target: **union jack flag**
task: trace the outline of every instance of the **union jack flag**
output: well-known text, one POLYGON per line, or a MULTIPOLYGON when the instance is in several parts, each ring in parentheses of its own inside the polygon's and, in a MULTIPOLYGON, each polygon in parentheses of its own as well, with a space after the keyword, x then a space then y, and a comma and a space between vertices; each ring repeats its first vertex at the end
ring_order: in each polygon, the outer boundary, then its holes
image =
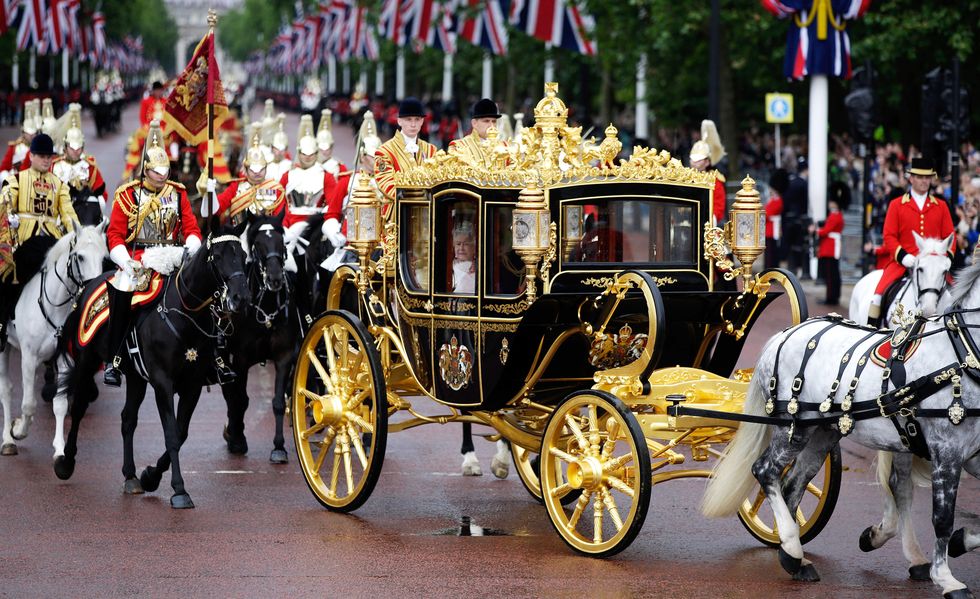
POLYGON ((347 42, 347 22, 353 10, 353 0, 331 0, 328 11, 330 22, 324 31, 324 48, 325 52, 337 57, 348 55, 347 42))
POLYGON ((780 18, 795 17, 787 35, 787 49, 784 61, 784 74, 787 78, 801 80, 808 75, 821 74, 847 78, 851 77, 850 43, 846 29, 846 21, 858 18, 868 10, 872 0, 759 0, 765 9, 780 18))
POLYGON ((94 60, 97 64, 104 64, 106 59, 106 47, 107 49, 105 34, 105 19, 104 14, 100 11, 96 11, 92 16, 92 25, 94 60))
POLYGON ((456 23, 455 12, 457 5, 457 0, 418 0, 417 5, 416 17, 413 22, 412 38, 418 44, 435 48, 451 54, 455 54, 456 46, 456 23))
POLYGON ((469 9, 462 19, 457 31, 459 38, 486 49, 497 55, 506 55, 508 44, 508 34, 505 26, 507 12, 505 4, 506 0, 462 0, 469 9))
POLYGON ((14 25, 17 15, 17 9, 19 6, 19 0, 0 0, 0 35, 3 35, 10 27, 14 25))
POLYGON ((414 30, 418 11, 422 3, 418 0, 384 0, 378 22, 378 33, 383 37, 390 40, 397 46, 407 46, 411 39, 410 33, 414 30))
POLYGON ((590 39, 594 34, 595 23, 591 15, 579 9, 574 0, 512 0, 510 22, 516 28, 542 41, 586 55, 596 55, 596 43, 590 39))
POLYGON ((43 0, 21 0, 19 16, 20 22, 17 35, 17 48, 20 52, 36 46, 40 52, 45 35, 45 23, 47 19, 47 6, 43 0))
POLYGON ((348 17, 346 55, 341 55, 341 59, 356 58, 364 58, 370 60, 378 60, 379 50, 374 28, 370 27, 367 21, 367 8, 360 7, 355 9, 348 17))
POLYGON ((74 53, 78 54, 81 44, 81 30, 78 18, 78 14, 81 7, 81 0, 69 0, 67 4, 67 16, 68 20, 67 45, 68 49, 74 53))

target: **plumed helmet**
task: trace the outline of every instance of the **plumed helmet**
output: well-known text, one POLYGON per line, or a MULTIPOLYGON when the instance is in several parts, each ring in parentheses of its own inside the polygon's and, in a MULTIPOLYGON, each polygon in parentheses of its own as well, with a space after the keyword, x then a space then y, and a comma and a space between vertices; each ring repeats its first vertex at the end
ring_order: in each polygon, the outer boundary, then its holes
POLYGON ((321 117, 316 137, 317 145, 320 151, 327 151, 334 145, 334 141, 332 133, 332 111, 329 109, 323 109, 321 112, 321 117))
POLYGON ((707 142, 698 139, 692 146, 689 156, 692 163, 700 161, 710 157, 710 149, 707 142))
POLYGON ((704 119, 701 125, 701 139, 706 142, 709 148, 708 156, 712 165, 716 164, 722 160, 726 154, 725 150, 723 146, 715 124, 712 120, 704 119))
POLYGON ((150 124, 146 140, 143 162, 144 169, 152 169, 162 174, 170 169, 170 162, 166 151, 164 147, 164 139, 159 120, 153 120, 150 124))
POLYGON ((261 128, 260 124, 256 123, 251 128, 249 148, 246 153, 244 161, 244 166, 248 169, 255 171, 259 171, 263 169, 267 166, 267 161, 265 155, 260 146, 261 136, 261 128))
POLYGON ((30 135, 36 134, 39 130, 40 116, 39 114, 40 106, 38 99, 33 99, 25 102, 24 109, 24 121, 22 127, 23 132, 30 135))
POLYGON ((44 98, 42 102, 41 115, 41 130, 49 135, 51 135, 56 124, 56 120, 54 112, 53 102, 51 98, 44 98))
POLYGON ((264 106, 263 119, 262 117, 263 124, 270 124, 274 123, 276 119, 274 101, 271 99, 266 99, 264 106))
POLYGON ((300 120, 298 135, 297 149, 300 154, 311 155, 317 153, 317 142, 314 131, 312 115, 308 114, 302 114, 300 120))
POLYGON ((84 147, 85 141, 82 130, 81 119, 81 105, 77 103, 73 103, 69 105, 69 121, 68 128, 64 136, 64 145, 76 150, 84 147))
POLYGON ((373 113, 367 110, 364 114, 362 123, 359 132, 359 138, 361 143, 362 153, 369 156, 373 155, 381 145, 381 141, 377 134, 377 128, 373 113))
POLYGON ((288 138, 284 130, 285 120, 285 113, 278 113, 276 121, 276 131, 272 138, 271 145, 273 148, 284 152, 288 147, 288 138))

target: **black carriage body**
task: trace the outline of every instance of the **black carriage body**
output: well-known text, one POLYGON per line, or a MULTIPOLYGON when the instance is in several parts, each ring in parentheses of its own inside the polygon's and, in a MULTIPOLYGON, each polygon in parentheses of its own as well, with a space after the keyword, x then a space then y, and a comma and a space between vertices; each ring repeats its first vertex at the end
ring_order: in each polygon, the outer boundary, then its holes
MULTIPOLYGON (((603 292, 617 274, 630 269, 649 273, 659 289, 666 313, 663 349, 655 365, 699 367, 722 376, 731 374, 744 341, 725 335, 714 341, 727 316, 731 320, 739 292, 714 290, 716 276, 704 255, 702 228, 710 216, 711 190, 702 186, 648 181, 596 181, 548 187, 544 190, 553 222, 557 224, 556 256, 552 264, 549 284, 530 306, 524 286, 523 262, 511 245, 512 213, 519 199, 520 188, 482 188, 464 181, 448 181, 400 196, 397 212, 400 250, 395 280, 399 335, 420 387, 439 401, 455 407, 496 410, 528 391, 537 403, 552 404, 574 390, 591 387, 596 368, 610 366, 598 359, 589 336, 567 333, 600 316, 603 292), (472 273, 464 273, 453 247, 456 241, 470 233, 475 239, 472 273), (471 287, 462 284, 472 274, 471 287)), ((641 293, 633 290, 618 306, 607 332, 621 333, 623 325, 644 336, 649 330, 647 306, 641 293)))

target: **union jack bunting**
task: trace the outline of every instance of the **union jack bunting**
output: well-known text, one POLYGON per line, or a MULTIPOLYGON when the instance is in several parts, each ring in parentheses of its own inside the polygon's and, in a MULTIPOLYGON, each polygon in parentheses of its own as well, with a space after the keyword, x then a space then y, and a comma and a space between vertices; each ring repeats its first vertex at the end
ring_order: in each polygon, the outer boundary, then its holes
POLYGON ((409 44, 420 4, 419 0, 384 0, 378 22, 378 33, 383 37, 390 40, 397 46, 403 47, 409 44))
POLYGON ((464 0, 466 6, 469 10, 462 16, 457 32, 459 38, 486 49, 497 55, 506 55, 508 44, 508 34, 505 26, 507 13, 505 2, 500 0, 464 0))
POLYGON ((512 0, 510 21, 513 26, 531 36, 558 47, 565 48, 586 55, 596 55, 596 45, 591 39, 594 33, 595 23, 591 15, 579 9, 572 0, 512 0))
POLYGON ((50 4, 45 23, 45 35, 40 46, 39 51, 43 54, 59 52, 67 46, 69 29, 68 21, 69 17, 68 12, 68 0, 49 0, 50 4))
POLYGON ((765 9, 780 18, 794 17, 787 35, 787 49, 784 61, 784 74, 787 78, 801 80, 809 75, 820 74, 849 79, 852 74, 849 39, 846 29, 846 22, 860 17, 869 9, 872 0, 759 0, 765 9))
POLYGON ((337 57, 348 55, 347 44, 347 22, 353 11, 353 0, 332 0, 329 4, 329 10, 330 22, 325 31, 324 51, 337 57))
POLYGON ((19 18, 20 22, 17 35, 17 50, 22 51, 32 47, 40 48, 45 36, 45 23, 47 19, 47 6, 43 0, 22 0, 20 4, 19 18))
POLYGON ((0 35, 3 35, 10 27, 14 25, 17 15, 17 9, 19 6, 19 0, 0 0, 0 35))
POLYGON ((416 16, 413 21, 412 38, 417 44, 435 48, 451 54, 455 54, 456 46, 456 24, 455 11, 457 4, 457 0, 417 0, 416 16))
POLYGON ((379 55, 379 49, 374 29, 367 23, 367 8, 356 8, 349 16, 347 25, 348 35, 347 54, 341 56, 342 59, 353 58, 364 58, 370 60, 376 60, 379 55))
POLYGON ((92 50, 94 54, 94 62, 98 64, 104 64, 106 56, 105 20, 104 14, 100 11, 96 11, 92 16, 92 50))
POLYGON ((67 3, 68 29, 67 34, 67 48, 75 54, 79 53, 81 45, 81 30, 78 18, 78 14, 81 8, 81 0, 69 0, 67 3))

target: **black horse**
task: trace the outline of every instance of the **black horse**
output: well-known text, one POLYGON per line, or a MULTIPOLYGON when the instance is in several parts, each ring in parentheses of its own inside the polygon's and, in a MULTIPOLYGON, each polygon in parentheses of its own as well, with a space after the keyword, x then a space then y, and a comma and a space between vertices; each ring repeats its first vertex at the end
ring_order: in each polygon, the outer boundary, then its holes
POLYGON ((235 381, 221 386, 227 406, 228 423, 224 433, 228 448, 232 454, 245 454, 248 449, 244 428, 244 416, 249 404, 247 388, 249 368, 261 362, 271 361, 275 366, 275 390, 272 402, 275 424, 274 447, 270 456, 271 463, 283 464, 288 461, 283 434, 283 421, 291 374, 302 337, 294 293, 295 277, 284 269, 287 257, 281 216, 251 216, 244 232, 249 254, 248 279, 251 296, 251 305, 236 324, 236 331, 229 343, 231 365, 236 374, 235 381))
MULTIPOLYGON (((176 274, 164 278, 164 288, 157 300, 137 310, 129 336, 129 345, 135 343, 139 350, 137 357, 124 359, 122 368, 126 376, 126 401, 122 413, 122 433, 124 445, 123 473, 126 493, 135 494, 157 490, 163 473, 172 466, 172 508, 193 508, 193 502, 185 490, 178 459, 179 449, 187 436, 189 423, 204 384, 215 376, 214 358, 216 338, 230 327, 229 317, 243 311, 249 298, 245 270, 245 253, 238 237, 225 235, 209 239, 193 257, 186 259, 176 274), (164 431, 166 450, 154 466, 148 466, 137 480, 133 452, 133 438, 140 406, 145 396, 147 383, 152 384, 164 431), (180 395, 179 406, 175 413, 174 394, 180 395)), ((110 356, 107 331, 102 329, 83 347, 77 346, 78 330, 84 307, 72 313, 65 325, 63 339, 65 368, 60 380, 59 393, 67 393, 71 402, 72 421, 63 457, 55 461, 55 472, 61 480, 69 479, 74 470, 79 426, 88 406, 99 394, 94 378, 103 362, 110 356)), ((109 275, 104 275, 88 285, 78 305, 83 307, 94 290, 109 275)))
POLYGON ((335 248, 322 232, 324 214, 316 214, 309 217, 306 222, 306 227, 301 234, 294 253, 297 269, 296 301, 304 332, 309 325, 326 309, 326 299, 333 273, 320 265, 335 252, 335 248))

